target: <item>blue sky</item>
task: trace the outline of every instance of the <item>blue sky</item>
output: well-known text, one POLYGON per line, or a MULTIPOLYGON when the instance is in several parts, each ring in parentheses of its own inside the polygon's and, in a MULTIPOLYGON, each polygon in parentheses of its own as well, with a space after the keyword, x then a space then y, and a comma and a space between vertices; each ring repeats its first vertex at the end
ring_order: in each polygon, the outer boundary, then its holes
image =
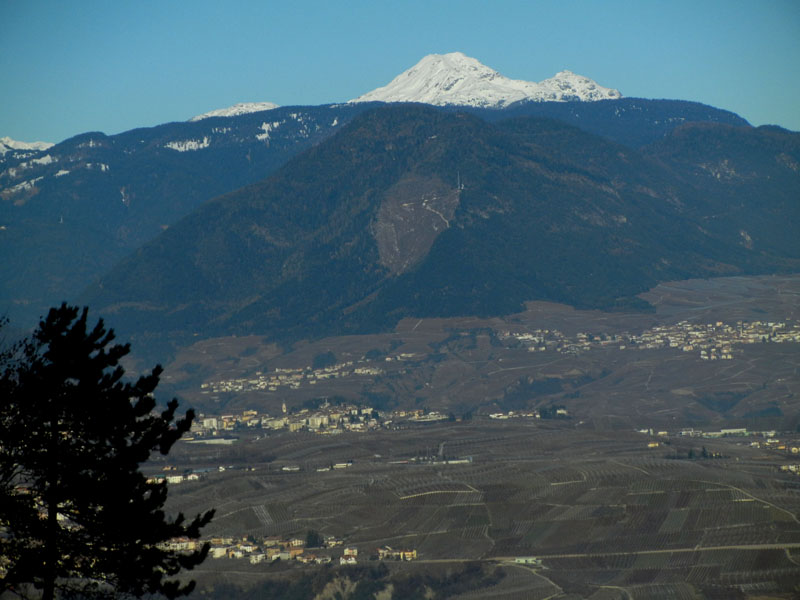
POLYGON ((797 0, 541 1, 350 0, 346 2, 276 1, 86 1, 0 0, 0 135, 24 141, 59 141, 88 130, 111 133, 178 120, 243 101, 271 101, 282 105, 327 103, 347 100, 385 84, 427 54, 461 51, 511 78, 540 81, 565 68, 589 77, 628 96, 693 100, 734 111, 756 125, 771 123, 800 131, 800 4, 797 0))

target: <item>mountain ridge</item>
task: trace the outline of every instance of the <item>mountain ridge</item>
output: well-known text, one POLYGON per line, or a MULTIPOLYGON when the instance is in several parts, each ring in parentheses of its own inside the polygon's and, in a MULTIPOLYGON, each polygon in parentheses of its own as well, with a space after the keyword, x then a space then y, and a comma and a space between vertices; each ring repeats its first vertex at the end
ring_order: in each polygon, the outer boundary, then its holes
POLYGON ((55 145, 50 142, 37 141, 33 142, 26 142, 15 140, 7 136, 0 137, 0 156, 2 156, 9 152, 20 151, 44 151, 55 145))
MULTIPOLYGON (((800 250, 787 232, 798 224, 797 210, 785 199, 798 191, 798 176, 787 161, 768 160, 753 172, 752 181, 776 199, 755 203, 748 188, 736 189, 699 166, 676 161, 670 145, 648 152, 636 151, 556 121, 529 118, 497 123, 419 105, 386 105, 359 115, 336 135, 285 164, 272 178, 212 200, 127 259, 82 297, 134 333, 165 331, 180 336, 258 333, 279 341, 389 329, 401 318, 467 315, 488 316, 516 312, 526 300, 558 301, 582 308, 647 307, 633 297, 660 281, 727 274, 761 273, 800 268, 800 250), (730 219, 714 217, 726 203, 739 206, 730 219)), ((714 150, 729 130, 739 133, 734 146, 749 138, 759 152, 777 146, 792 160, 800 160, 797 134, 779 134, 776 143, 754 128, 708 125, 690 143, 711 148, 706 165, 724 164, 730 145, 714 150)))
POLYGON ((261 112, 281 108, 277 104, 269 102, 245 102, 238 103, 228 107, 217 109, 198 115, 187 120, 190 122, 194 122, 213 117, 232 117, 255 112, 261 112))
MULTIPOLYGON (((354 103, 305 107, 286 107, 228 117, 220 116, 137 129, 109 136, 99 132, 82 133, 45 150, 12 151, 0 156, 0 253, 8 259, 0 265, 0 306, 15 322, 32 325, 52 304, 77 297, 78 293, 120 259, 211 198, 265 178, 292 157, 331 135, 358 114, 382 105, 378 103, 354 103)), ((465 107, 439 107, 444 112, 467 112, 489 122, 517 116, 554 118, 631 147, 640 147, 662 138, 678 125, 692 120, 747 125, 746 121, 730 112, 691 102, 623 98, 615 101, 579 102, 521 102, 504 109, 465 107)))
POLYGON ((76 297, 81 290, 115 263, 209 199, 265 178, 297 153, 318 142, 367 106, 287 107, 232 117, 212 117, 194 122, 169 123, 108 136, 101 132, 82 133, 45 150, 9 153, 0 158, 0 253, 8 259, 0 264, 0 309, 17 322, 35 323, 51 304, 76 297))

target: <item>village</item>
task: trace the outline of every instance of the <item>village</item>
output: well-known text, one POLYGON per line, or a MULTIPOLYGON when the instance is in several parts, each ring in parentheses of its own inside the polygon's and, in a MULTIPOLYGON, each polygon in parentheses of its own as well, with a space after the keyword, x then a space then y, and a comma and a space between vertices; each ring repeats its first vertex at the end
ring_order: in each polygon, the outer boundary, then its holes
MULTIPOLYGON (((347 432, 364 432, 440 422, 461 420, 454 415, 424 408, 403 410, 379 411, 371 407, 347 403, 333 404, 324 399, 316 409, 303 408, 296 411, 289 411, 284 401, 281 415, 275 416, 253 410, 245 410, 238 414, 210 415, 200 413, 187 434, 181 439, 185 442, 207 444, 230 444, 236 440, 235 433, 250 430, 288 431, 293 432, 304 431, 322 435, 335 435, 347 432)), ((535 409, 520 411, 495 412, 488 415, 492 420, 558 418, 569 418, 569 412, 564 407, 554 407, 551 414, 542 415, 541 411, 535 409)))
MULTIPOLYGON (((308 367, 292 368, 276 368, 271 375, 258 370, 253 377, 232 379, 205 383, 201 384, 201 393, 207 394, 212 393, 237 392, 258 390, 275 392, 280 388, 297 389, 303 384, 314 385, 320 382, 338 378, 355 376, 370 377, 383 374, 383 370, 377 367, 369 366, 355 366, 352 360, 319 368, 308 367)), ((360 363, 368 362, 363 359, 360 363)))
POLYGON ((734 428, 724 428, 713 431, 706 431, 696 428, 685 428, 673 433, 665 430, 655 430, 651 428, 640 429, 636 431, 660 441, 651 441, 647 444, 649 448, 659 447, 663 442, 671 437, 711 439, 730 438, 759 438, 747 443, 751 448, 772 450, 795 456, 800 455, 800 437, 797 432, 785 432, 790 439, 781 441, 777 436, 778 431, 772 430, 752 431, 743 426, 734 428))
POLYGON ((198 419, 192 425, 191 436, 199 440, 206 437, 233 431, 243 428, 257 428, 269 430, 278 430, 285 429, 291 432, 305 430, 331 435, 348 431, 362 432, 376 429, 386 424, 379 412, 368 406, 360 406, 349 404, 331 404, 326 400, 314 411, 304 408, 290 414, 284 401, 282 408, 282 414, 278 416, 262 414, 255 410, 246 410, 239 414, 230 414, 215 416, 200 414, 198 419))
POLYGON ((647 350, 665 348, 674 348, 686 352, 695 352, 701 360, 732 360, 734 356, 734 346, 743 344, 800 342, 800 324, 791 322, 738 321, 734 324, 727 324, 721 321, 703 324, 684 320, 672 325, 656 326, 639 334, 624 332, 610 335, 604 334, 577 333, 573 339, 554 329, 540 329, 524 332, 503 331, 500 335, 501 339, 513 339, 527 347, 530 352, 553 350, 560 353, 576 355, 597 348, 616 348, 620 350, 647 350))
MULTIPOLYGON (((190 431, 182 440, 190 442, 212 444, 228 444, 235 438, 225 437, 234 432, 244 430, 285 430, 290 432, 305 431, 322 435, 334 435, 346 432, 365 432, 385 428, 398 427, 398 421, 403 421, 406 425, 416 423, 420 424, 451 420, 455 420, 455 416, 424 408, 404 410, 378 411, 371 407, 347 403, 332 404, 327 400, 322 400, 320 405, 314 409, 304 408, 288 411, 285 401, 282 405, 281 415, 275 416, 253 410, 246 410, 237 414, 209 415, 201 413, 193 423, 190 431)), ((535 411, 510 416, 539 416, 535 411)))
MULTIPOLYGON (((209 559, 233 559, 246 560, 251 564, 267 563, 292 560, 305 564, 327 564, 334 561, 334 554, 338 556, 339 565, 358 565, 359 551, 357 547, 343 546, 343 540, 328 535, 323 536, 314 531, 309 531, 305 538, 297 537, 266 536, 259 538, 252 536, 240 537, 214 537, 196 540, 184 537, 171 540, 165 544, 166 549, 183 552, 192 552, 200 549, 205 543, 209 544, 209 559)), ((413 549, 395 549, 389 546, 378 548, 369 556, 369 560, 388 560, 409 561, 417 559, 417 551, 413 549)))
MULTIPOLYGON (((529 352, 553 352, 575 356, 596 349, 607 348, 625 351, 638 351, 668 348, 687 353, 695 353, 700 360, 732 360, 742 352, 735 347, 750 344, 800 342, 800 323, 789 321, 737 321, 733 324, 720 321, 709 323, 695 323, 684 320, 671 325, 659 325, 637 334, 624 331, 612 334, 580 332, 569 337, 557 329, 539 329, 520 331, 503 330, 498 332, 498 339, 508 345, 522 346, 529 352)), ((365 356, 356 361, 346 361, 319 367, 275 368, 272 372, 256 371, 252 376, 205 382, 201 384, 200 394, 242 393, 255 391, 276 392, 282 390, 294 390, 332 380, 351 378, 362 378, 367 381, 385 374, 389 363, 400 364, 421 361, 425 355, 407 352, 372 358, 365 356)), ((276 423, 271 428, 284 427, 276 423)))

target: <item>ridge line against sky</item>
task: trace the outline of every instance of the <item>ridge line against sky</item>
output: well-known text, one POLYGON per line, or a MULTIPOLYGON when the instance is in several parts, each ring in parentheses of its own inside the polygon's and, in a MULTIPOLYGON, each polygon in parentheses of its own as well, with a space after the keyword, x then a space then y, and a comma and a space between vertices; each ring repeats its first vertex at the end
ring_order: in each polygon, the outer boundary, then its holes
POLYGON ((412 0, 394 2, 356 0, 346 3, 303 1, 288 3, 247 1, 125 2, 30 0, 23 2, 0 0, 0 81, 4 82, 0 110, 0 135, 24 141, 59 141, 90 130, 109 134, 176 121, 240 102, 266 101, 284 105, 313 105, 347 101, 384 85, 428 54, 461 51, 513 80, 541 81, 566 68, 631 97, 666 98, 697 101, 735 112, 755 125, 774 124, 800 131, 800 80, 796 71, 800 55, 800 3, 793 0, 742 1, 736 0, 671 1, 585 0, 545 1, 412 0))

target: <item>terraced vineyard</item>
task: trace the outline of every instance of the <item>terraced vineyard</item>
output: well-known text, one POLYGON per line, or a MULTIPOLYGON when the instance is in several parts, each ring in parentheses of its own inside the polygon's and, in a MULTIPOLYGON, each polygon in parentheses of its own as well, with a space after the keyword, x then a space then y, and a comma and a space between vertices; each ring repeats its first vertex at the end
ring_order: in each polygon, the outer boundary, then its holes
MULTIPOLYGON (((492 588, 462 598, 546 598, 551 597, 640 598, 756 597, 765 594, 794 594, 800 577, 800 480, 778 468, 792 458, 781 453, 752 447, 746 437, 702 441, 709 451, 725 458, 694 460, 668 458, 691 443, 683 438, 661 439, 662 446, 648 449, 649 436, 637 433, 583 431, 567 426, 482 421, 423 427, 401 431, 339 435, 333 443, 321 436, 288 433, 240 443, 200 457, 183 445, 173 453, 179 467, 205 459, 205 466, 227 465, 225 472, 212 472, 201 481, 171 488, 171 509, 191 513, 214 506, 218 515, 207 530, 208 535, 303 535, 310 529, 336 536, 358 549, 361 563, 385 545, 418 550, 418 562, 406 567, 476 561, 501 564, 507 577, 492 588), (443 442, 448 452, 471 458, 466 464, 447 464, 436 460, 436 450, 443 442), (353 462, 348 469, 316 470, 344 457, 353 462), (514 564, 518 557, 538 557, 540 565, 514 564), (297 473, 279 470, 286 462, 300 465, 297 473)), ((270 567, 239 564, 236 568, 251 569, 253 576, 271 577, 270 567)), ((220 569, 219 561, 210 561, 205 568, 220 569)))

